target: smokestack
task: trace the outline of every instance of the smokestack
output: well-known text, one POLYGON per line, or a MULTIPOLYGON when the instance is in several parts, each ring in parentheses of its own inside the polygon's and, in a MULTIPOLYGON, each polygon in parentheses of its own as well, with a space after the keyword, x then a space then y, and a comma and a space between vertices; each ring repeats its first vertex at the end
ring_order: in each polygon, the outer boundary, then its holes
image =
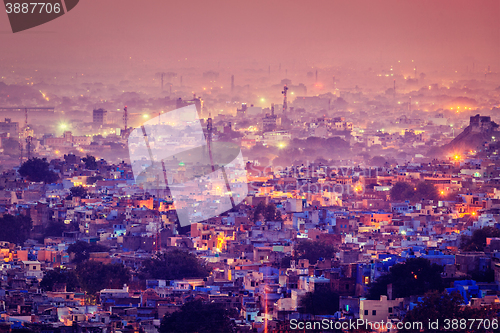
POLYGON ((235 91, 234 90, 234 75, 231 75, 231 92, 235 91))
POLYGON ((411 112, 411 95, 409 98, 408 111, 411 112))
POLYGON ((271 115, 274 116, 274 103, 272 103, 271 106, 271 115))
POLYGON ((393 94, 395 98, 396 92, 396 80, 394 79, 393 94))
POLYGON ((316 69, 315 76, 316 84, 318 81, 318 69, 317 71, 316 69))

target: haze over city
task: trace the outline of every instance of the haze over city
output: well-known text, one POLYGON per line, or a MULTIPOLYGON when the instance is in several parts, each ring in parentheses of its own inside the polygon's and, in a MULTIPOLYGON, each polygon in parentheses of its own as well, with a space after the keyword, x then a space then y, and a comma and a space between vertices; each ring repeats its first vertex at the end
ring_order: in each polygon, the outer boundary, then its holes
POLYGON ((325 332, 357 330, 403 332, 413 329, 449 329, 453 319, 444 309, 453 309, 456 319, 468 321, 470 331, 496 332, 500 308, 500 143, 500 1, 301 1, 182 1, 80 0, 53 21, 14 33, 12 14, 22 19, 23 7, 5 1, 7 14, 0 13, 0 260, 0 331, 107 332, 325 332))

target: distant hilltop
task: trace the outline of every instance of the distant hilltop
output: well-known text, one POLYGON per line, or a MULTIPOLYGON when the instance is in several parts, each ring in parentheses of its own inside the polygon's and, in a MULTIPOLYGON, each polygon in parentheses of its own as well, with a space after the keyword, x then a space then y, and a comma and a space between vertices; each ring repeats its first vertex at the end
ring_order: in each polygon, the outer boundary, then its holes
POLYGON ((499 125, 491 120, 490 116, 481 116, 478 114, 474 116, 471 116, 469 126, 466 127, 462 133, 461 133, 448 144, 442 147, 447 151, 453 150, 456 151, 461 151, 473 149, 475 150, 477 147, 482 145, 486 142, 490 142, 494 136, 500 136, 499 125))

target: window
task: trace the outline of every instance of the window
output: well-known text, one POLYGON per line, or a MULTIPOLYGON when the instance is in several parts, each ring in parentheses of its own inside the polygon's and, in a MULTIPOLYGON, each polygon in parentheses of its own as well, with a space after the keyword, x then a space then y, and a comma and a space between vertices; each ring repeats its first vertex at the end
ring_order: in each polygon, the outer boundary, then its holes
POLYGON ((376 314, 376 310, 372 310, 372 315, 375 316, 376 314))
POLYGON ((364 315, 368 315, 368 310, 364 310, 364 315))
POLYGON ((349 290, 349 284, 346 284, 346 288, 344 289, 349 290))
POLYGON ((388 310, 389 313, 393 313, 393 308, 391 307, 389 307, 388 310))

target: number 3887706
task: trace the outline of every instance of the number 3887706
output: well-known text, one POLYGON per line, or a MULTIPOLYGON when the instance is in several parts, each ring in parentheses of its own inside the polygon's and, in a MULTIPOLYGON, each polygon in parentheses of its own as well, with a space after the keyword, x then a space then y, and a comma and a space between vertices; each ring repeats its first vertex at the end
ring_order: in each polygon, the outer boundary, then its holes
POLYGON ((37 14, 48 13, 46 14, 56 13, 57 14, 61 12, 61 4, 59 3, 51 4, 53 3, 31 3, 26 2, 22 3, 6 3, 6 10, 8 14, 14 13, 17 14, 26 14, 30 13, 33 14, 37 14))

